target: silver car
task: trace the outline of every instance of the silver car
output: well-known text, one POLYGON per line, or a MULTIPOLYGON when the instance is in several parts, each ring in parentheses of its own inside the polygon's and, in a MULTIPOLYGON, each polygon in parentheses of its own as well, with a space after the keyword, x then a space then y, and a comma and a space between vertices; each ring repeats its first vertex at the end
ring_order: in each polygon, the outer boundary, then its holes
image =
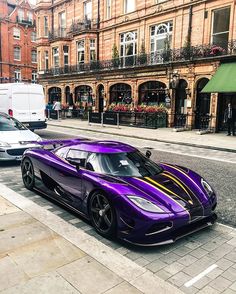
POLYGON ((0 161, 13 160, 21 160, 23 154, 26 149, 37 146, 37 142, 42 141, 42 140, 39 136, 28 129, 21 123, 17 120, 4 113, 0 113, 0 161))

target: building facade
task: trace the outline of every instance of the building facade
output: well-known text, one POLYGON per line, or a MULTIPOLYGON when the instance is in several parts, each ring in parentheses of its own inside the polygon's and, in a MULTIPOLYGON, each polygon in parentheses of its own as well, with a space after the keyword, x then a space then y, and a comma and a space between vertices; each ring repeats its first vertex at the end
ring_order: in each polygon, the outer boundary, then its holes
POLYGON ((74 0, 67 1, 57 0, 38 0, 36 7, 38 68, 40 81, 44 86, 47 101, 60 100, 63 104, 68 103, 92 104, 94 109, 101 112, 116 104, 124 104, 133 109, 140 105, 159 105, 167 107, 169 116, 168 121, 170 127, 185 125, 198 129, 206 122, 213 130, 220 131, 224 129, 223 114, 229 100, 236 106, 236 97, 234 92, 222 93, 203 93, 202 90, 223 62, 234 62, 236 55, 236 34, 235 1, 231 0, 74 0))
POLYGON ((9 82, 20 82, 18 81, 36 82, 37 78, 37 56, 36 39, 35 16, 34 10, 27 1, 23 0, 17 2, 14 0, 0 0, 0 83, 9 82))

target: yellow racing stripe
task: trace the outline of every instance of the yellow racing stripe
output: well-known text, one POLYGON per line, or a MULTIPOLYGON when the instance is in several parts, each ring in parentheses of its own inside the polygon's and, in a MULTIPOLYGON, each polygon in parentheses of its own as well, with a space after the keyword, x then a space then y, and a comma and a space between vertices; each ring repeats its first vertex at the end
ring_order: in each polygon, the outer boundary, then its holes
POLYGON ((146 181, 139 178, 135 178, 135 179, 144 183, 152 187, 153 189, 154 187, 157 191, 162 193, 171 200, 175 202, 178 205, 184 210, 188 213, 189 217, 189 220, 191 220, 191 217, 189 211, 183 206, 178 202, 166 193, 154 185, 146 181))

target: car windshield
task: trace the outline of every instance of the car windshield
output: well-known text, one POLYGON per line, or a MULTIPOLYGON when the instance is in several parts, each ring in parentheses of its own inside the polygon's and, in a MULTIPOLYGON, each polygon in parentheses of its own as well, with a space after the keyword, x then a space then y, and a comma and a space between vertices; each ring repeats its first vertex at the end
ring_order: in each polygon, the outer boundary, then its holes
POLYGON ((162 172, 162 168, 158 165, 146 157, 139 151, 131 152, 125 153, 126 152, 109 154, 103 153, 90 153, 87 159, 86 166, 87 169, 92 170, 99 173, 108 174, 118 176, 141 177, 152 176, 158 174, 162 172))
POLYGON ((0 131, 9 131, 26 130, 27 128, 25 126, 15 119, 11 117, 0 116, 0 131))

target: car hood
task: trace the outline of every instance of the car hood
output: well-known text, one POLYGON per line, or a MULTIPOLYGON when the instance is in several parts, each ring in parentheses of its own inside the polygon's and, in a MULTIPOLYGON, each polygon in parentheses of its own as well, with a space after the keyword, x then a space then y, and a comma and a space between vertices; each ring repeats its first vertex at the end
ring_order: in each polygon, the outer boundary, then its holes
POLYGON ((163 172, 155 176, 138 178, 139 177, 127 177, 122 179, 135 191, 135 195, 143 197, 162 206, 163 206, 172 212, 181 212, 186 210, 190 211, 198 207, 202 207, 202 200, 199 196, 199 188, 197 183, 196 183, 190 178, 193 182, 192 185, 188 182, 184 175, 179 175, 168 170, 164 170, 163 172))
POLYGON ((35 141, 39 139, 40 137, 29 130, 20 130, 18 131, 0 131, 0 141, 9 143, 10 144, 16 144, 22 141, 35 141))

